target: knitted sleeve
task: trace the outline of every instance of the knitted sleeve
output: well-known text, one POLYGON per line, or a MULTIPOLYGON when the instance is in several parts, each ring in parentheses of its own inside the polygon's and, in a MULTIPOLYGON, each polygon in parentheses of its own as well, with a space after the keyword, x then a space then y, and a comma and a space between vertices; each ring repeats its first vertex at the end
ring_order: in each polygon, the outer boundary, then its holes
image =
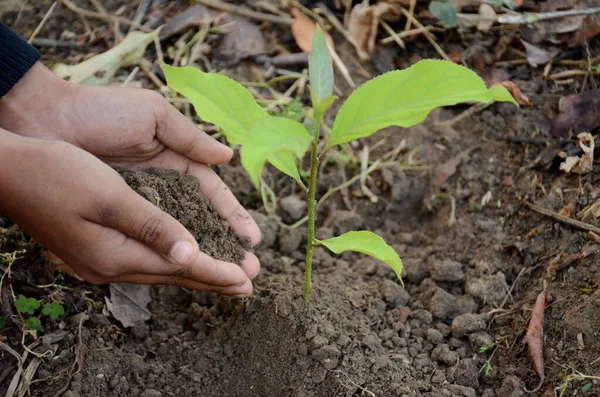
POLYGON ((23 39, 0 22, 0 98, 10 91, 13 87, 39 59, 40 55, 38 51, 27 43, 23 39))

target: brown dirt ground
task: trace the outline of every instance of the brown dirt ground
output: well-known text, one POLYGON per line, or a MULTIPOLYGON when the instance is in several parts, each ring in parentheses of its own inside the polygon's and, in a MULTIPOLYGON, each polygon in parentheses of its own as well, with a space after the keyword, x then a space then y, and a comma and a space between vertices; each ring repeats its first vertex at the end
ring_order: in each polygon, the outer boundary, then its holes
MULTIPOLYGON (((243 301, 169 287, 153 287, 152 319, 127 330, 105 313, 104 299, 109 289, 91 286, 63 276, 51 290, 35 287, 50 282, 39 248, 14 228, 0 229, 0 253, 26 248, 27 252, 13 267, 11 283, 15 292, 47 300, 49 291, 64 302, 67 311, 64 321, 44 321, 43 335, 49 335, 35 351, 55 350, 57 359, 42 362, 31 390, 33 396, 104 396, 109 395, 151 397, 166 396, 452 396, 517 397, 539 384, 523 339, 530 312, 545 279, 553 299, 546 309, 544 356, 546 381, 536 396, 555 396, 568 379, 566 395, 600 396, 600 385, 596 380, 576 378, 574 374, 600 376, 600 283, 595 240, 583 232, 535 213, 523 204, 524 199, 556 212, 567 206, 573 215, 597 199, 598 173, 580 177, 563 175, 555 166, 556 144, 516 143, 514 137, 544 137, 561 95, 577 92, 581 85, 557 86, 540 78, 541 72, 524 64, 503 69, 535 104, 533 108, 496 104, 452 127, 438 127, 435 122, 452 118, 466 107, 434 111, 424 124, 408 129, 390 128, 351 148, 356 153, 367 144, 374 160, 406 141, 407 148, 397 166, 373 174, 367 184, 379 200, 373 204, 355 184, 344 194, 334 195, 319 213, 317 238, 361 227, 380 233, 399 253, 405 262, 404 290, 387 267, 362 255, 346 254, 336 257, 319 248, 315 254, 314 297, 308 308, 302 302, 304 229, 290 230, 279 225, 295 221, 298 204, 293 183, 273 173, 270 178, 282 204, 275 215, 267 215, 237 160, 217 170, 249 209, 263 230, 263 243, 255 250, 263 265, 254 297, 243 301), (89 317, 80 330, 77 326, 84 310, 89 317), (487 375, 481 369, 490 357, 491 369, 487 375), (580 391, 588 382, 593 384, 589 393, 580 391), (434 183, 447 173, 448 177, 441 185, 434 183), (492 346, 491 350, 480 352, 482 346, 492 346)), ((392 47, 378 48, 377 60, 387 68, 411 63, 420 57, 435 56, 426 40, 411 41, 408 52, 398 52, 392 47)), ((448 33, 440 42, 445 49, 461 52, 479 45, 488 52, 502 33, 476 33, 461 37, 448 33)), ((38 0, 20 14, 14 10, 2 17, 24 34, 35 27, 51 2, 38 0)), ((325 168, 319 194, 358 172, 361 162, 353 157, 342 170, 334 161, 325 168)), ((60 9, 40 37, 68 29, 82 35, 86 27, 66 10, 60 9)), ((4 393, 14 370, 14 358, 4 355, 0 361, 0 393, 4 393)), ((20 332, 13 327, 3 330, 2 340, 20 352, 20 332)), ((132 2, 107 2, 109 12, 126 3, 125 15, 131 17, 137 5, 132 2)), ((245 63, 227 72, 245 81, 251 74, 245 63)), ((353 51, 335 35, 342 58, 349 59, 353 51)), ((2 290, 2 311, 9 310, 8 293, 2 290)), ((108 30, 101 22, 91 21, 98 31, 108 30)), ((280 40, 289 40, 289 33, 283 32, 280 40)), ((54 57, 49 49, 44 59, 54 57)), ((73 55, 61 52, 59 58, 73 55)))

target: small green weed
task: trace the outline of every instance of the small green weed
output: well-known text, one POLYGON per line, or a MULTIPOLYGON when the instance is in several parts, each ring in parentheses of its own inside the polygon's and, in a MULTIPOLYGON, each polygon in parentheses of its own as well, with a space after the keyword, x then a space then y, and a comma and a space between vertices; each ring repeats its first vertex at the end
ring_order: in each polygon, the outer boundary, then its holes
MULTIPOLYGON (((14 305, 25 327, 32 330, 40 331, 41 327, 41 320, 35 315, 41 305, 40 301, 34 298, 28 298, 20 294, 14 302, 14 305)), ((49 316, 51 319, 55 320, 64 315, 64 307, 58 302, 52 302, 44 305, 41 311, 41 315, 49 316)), ((1 328, 6 324, 3 318, 2 321, 0 328, 1 328)))

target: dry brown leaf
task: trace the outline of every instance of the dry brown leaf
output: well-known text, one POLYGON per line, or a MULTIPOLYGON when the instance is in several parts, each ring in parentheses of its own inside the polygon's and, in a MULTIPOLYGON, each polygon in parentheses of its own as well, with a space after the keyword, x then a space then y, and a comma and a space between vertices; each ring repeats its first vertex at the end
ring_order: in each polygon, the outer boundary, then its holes
MULTIPOLYGON (((299 48, 306 53, 310 53, 312 47, 312 43, 317 27, 316 23, 297 8, 291 8, 291 14, 295 20, 291 27, 292 34, 299 48)), ((335 48, 333 40, 329 34, 325 31, 323 31, 327 44, 331 52, 335 48)))
MULTIPOLYGON (((312 47, 312 43, 317 26, 316 23, 298 9, 293 7, 291 10, 291 14, 294 18, 294 22, 291 27, 293 36, 299 48, 305 53, 309 53, 312 47)), ((323 31, 325 38, 328 47, 334 64, 338 69, 350 87, 354 89, 356 85, 352 79, 349 71, 335 50, 335 46, 332 37, 325 31, 323 31)))
POLYGON ((369 55, 375 48, 375 43, 379 25, 380 18, 385 18, 394 17, 399 15, 399 10, 392 4, 380 1, 374 5, 369 5, 362 3, 356 5, 351 12, 348 24, 348 34, 356 41, 360 48, 358 52, 359 58, 364 61, 370 59, 369 55))
POLYGON ((530 100, 524 95, 516 84, 510 81, 506 80, 492 85, 492 87, 495 86, 500 85, 504 86, 507 90, 509 90, 511 94, 518 103, 523 106, 533 106, 530 100))
POLYGON ((595 144, 593 136, 589 133, 585 132, 578 135, 578 143, 583 152, 583 153, 580 157, 576 156, 570 156, 566 158, 564 162, 560 164, 560 169, 567 173, 586 174, 593 170, 594 152, 595 144))
POLYGON ((552 121, 551 131, 551 136, 564 138, 581 132, 592 131, 600 126, 600 93, 597 91, 588 91, 580 93, 562 97, 559 102, 559 113, 552 121))

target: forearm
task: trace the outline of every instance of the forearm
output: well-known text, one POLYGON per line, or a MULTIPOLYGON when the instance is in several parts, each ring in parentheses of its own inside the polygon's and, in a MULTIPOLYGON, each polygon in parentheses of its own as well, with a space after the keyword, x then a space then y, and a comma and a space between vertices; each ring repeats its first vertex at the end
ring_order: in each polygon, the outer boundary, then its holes
POLYGON ((60 110, 63 102, 73 88, 71 84, 58 77, 38 61, 20 79, 0 100, 0 128, 25 136, 52 139, 57 126, 47 124, 52 120, 56 120, 60 115, 60 110))
POLYGON ((0 23, 0 128, 19 134, 44 138, 44 131, 47 126, 42 124, 49 117, 38 117, 42 115, 50 115, 55 113, 70 84, 59 78, 39 62, 39 53, 15 33, 0 23))

